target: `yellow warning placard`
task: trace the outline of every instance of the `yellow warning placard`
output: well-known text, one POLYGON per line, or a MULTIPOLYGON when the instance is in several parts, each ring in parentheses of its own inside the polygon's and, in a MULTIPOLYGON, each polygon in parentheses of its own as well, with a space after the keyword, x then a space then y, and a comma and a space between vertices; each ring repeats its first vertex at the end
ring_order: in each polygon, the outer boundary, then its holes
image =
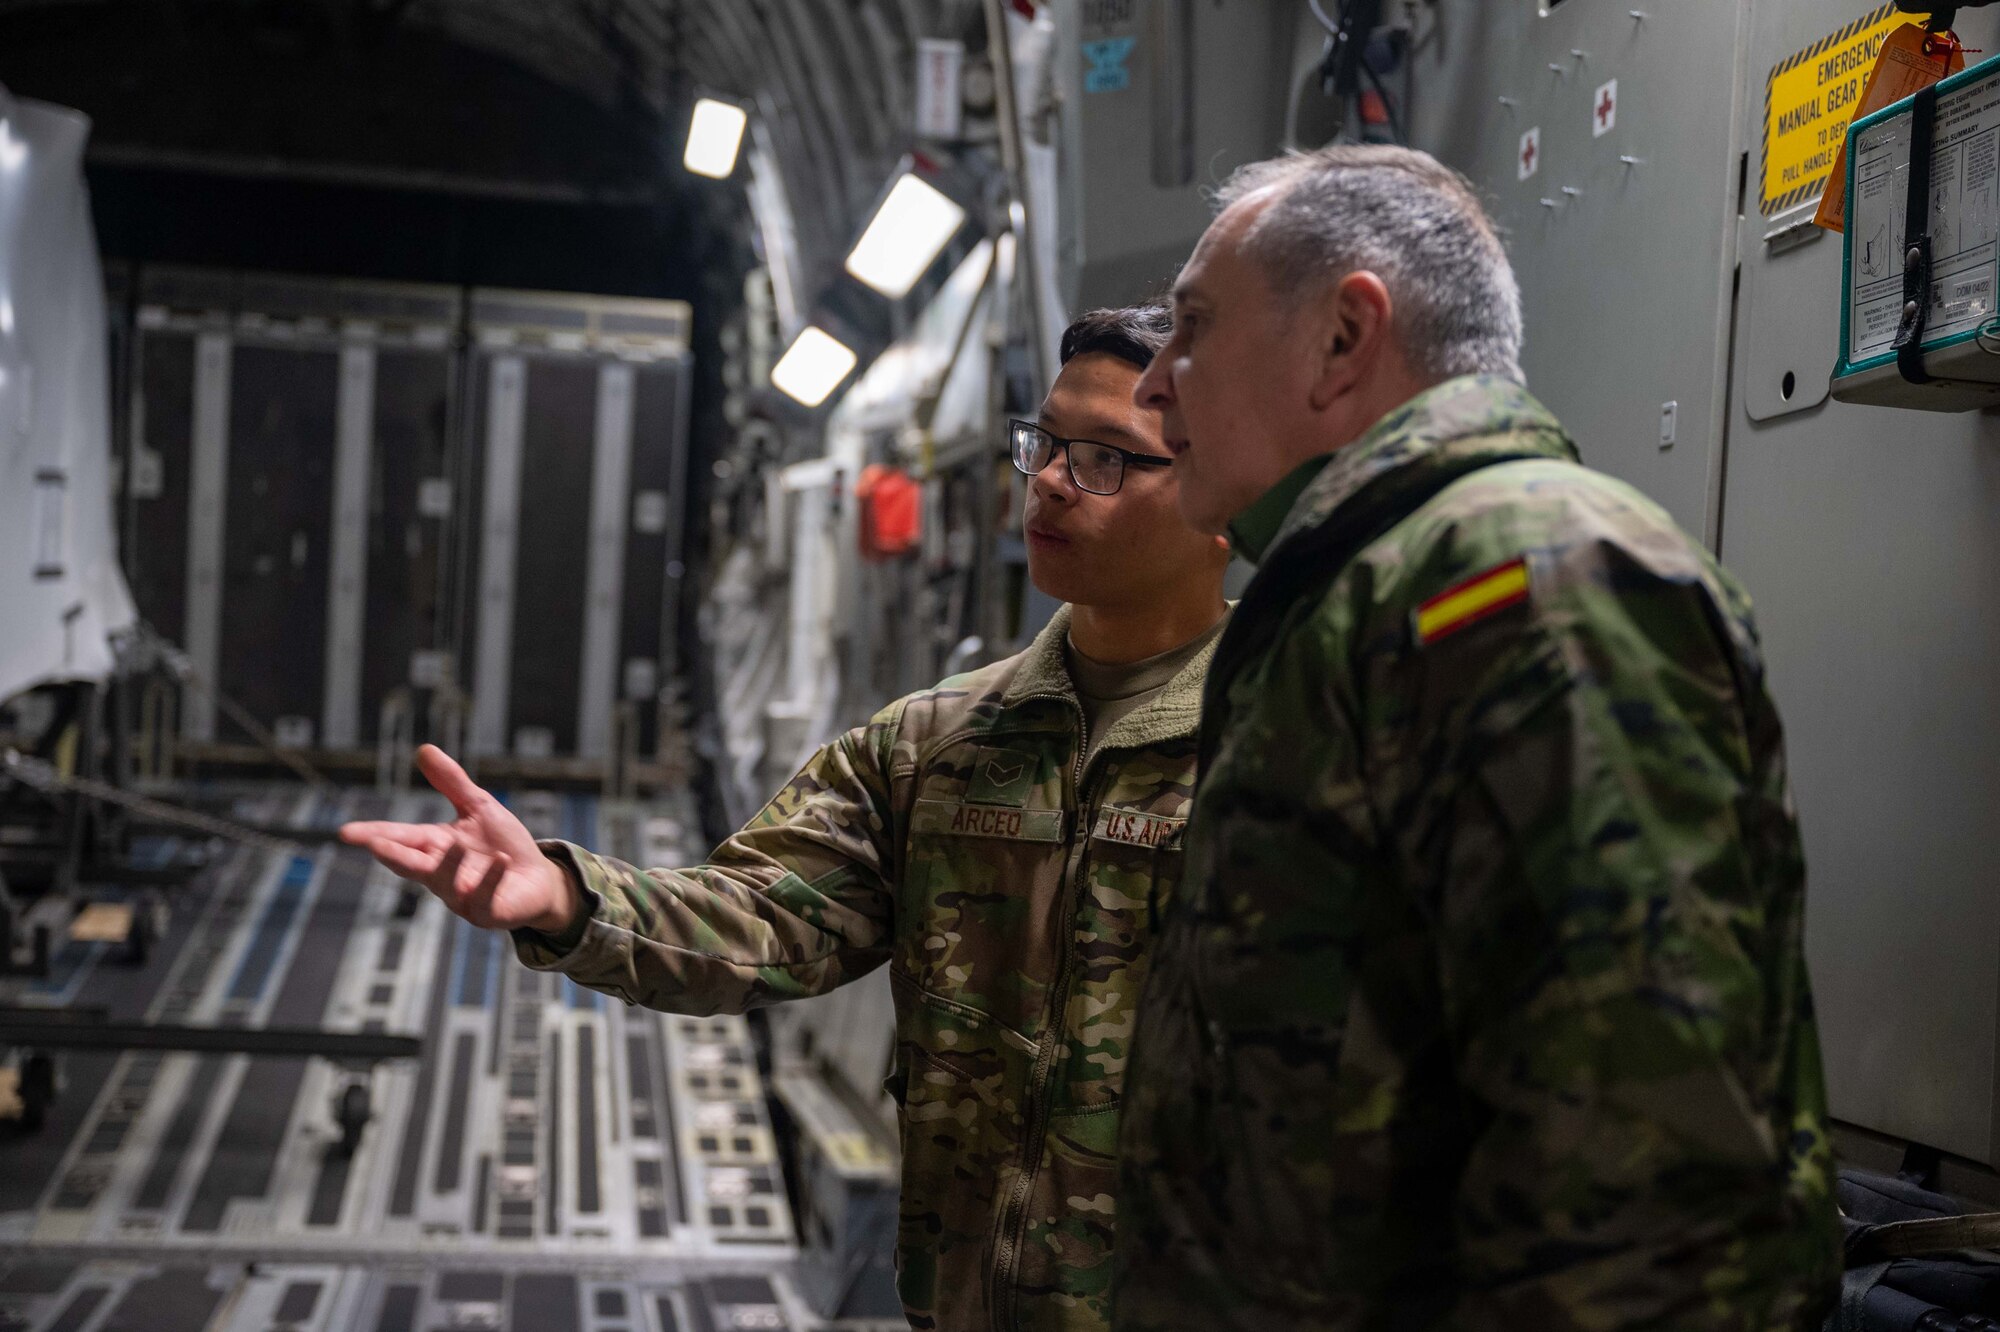
POLYGON ((1884 40, 1902 25, 1926 17, 1899 12, 1893 3, 1886 3, 1776 65, 1767 78, 1761 211, 1768 216, 1815 197, 1825 186, 1884 40))

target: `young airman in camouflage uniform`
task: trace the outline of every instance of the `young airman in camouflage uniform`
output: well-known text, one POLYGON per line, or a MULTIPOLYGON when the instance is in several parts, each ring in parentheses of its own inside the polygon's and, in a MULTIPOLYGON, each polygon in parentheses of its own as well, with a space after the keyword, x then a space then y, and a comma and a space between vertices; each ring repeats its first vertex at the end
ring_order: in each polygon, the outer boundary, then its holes
POLYGON ((1519 385, 1519 294, 1493 230, 1462 180, 1409 150, 1337 148, 1245 169, 1179 281, 1176 334, 1140 383, 1140 401, 1162 408, 1190 522, 1231 533, 1259 566, 1212 665, 1183 885, 1164 921, 1130 1064, 1113 1300, 1118 1329, 1766 1329, 1817 1327, 1840 1266, 1822 1077, 1802 948, 1802 864, 1780 733, 1746 596, 1704 549, 1633 488, 1583 468, 1557 421, 1519 385))
POLYGON ((897 701, 819 751, 769 805, 698 868, 642 870, 561 842, 534 843, 518 822, 437 749, 419 753, 424 772, 462 814, 453 826, 350 824, 344 834, 481 926, 516 927, 520 959, 629 1001, 683 1014, 716 1014, 822 993, 888 963, 899 1031, 891 1090, 901 1107, 903 1177, 898 1248, 899 1290, 914 1328, 1104 1330, 1117 1180, 1116 1148, 1127 1044, 1151 946, 1153 909, 1173 895, 1194 776, 1201 682, 1224 618, 1225 542, 1196 533, 1179 518, 1156 413, 1133 404, 1132 385, 1168 330, 1163 308, 1086 315, 1063 340, 1063 370, 1038 419, 1013 427, 1016 464, 1031 475, 1024 522, 1032 577, 1042 590, 1069 603, 1025 653, 897 701))

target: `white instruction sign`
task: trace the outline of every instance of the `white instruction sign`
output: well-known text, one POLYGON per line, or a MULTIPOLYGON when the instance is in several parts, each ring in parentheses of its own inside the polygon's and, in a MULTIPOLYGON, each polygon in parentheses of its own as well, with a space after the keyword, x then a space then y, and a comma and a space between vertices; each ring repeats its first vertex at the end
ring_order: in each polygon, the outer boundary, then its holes
MULTIPOLYGON (((1929 226, 1932 240, 1932 279, 1925 345, 1980 328, 1995 312, 1996 241, 2000 241, 2000 209, 1996 209, 1996 182, 2000 180, 2000 79, 1988 79, 1939 99, 1932 171, 1929 226)), ((1849 361, 1856 364, 1890 351, 1900 323, 1904 301, 1905 214, 1909 177, 1911 115, 1905 114, 1864 131, 1854 142, 1855 195, 1851 203, 1849 361)))
POLYGON ((436 519, 450 518, 453 496, 452 480, 442 477, 426 477, 420 481, 417 493, 417 511, 421 517, 436 519))
POLYGON ((660 535, 666 531, 669 513, 667 496, 664 491, 654 490, 639 491, 634 497, 632 522, 635 532, 644 535, 660 535))
POLYGON ((962 133, 962 77, 966 53, 963 41, 923 37, 918 43, 917 75, 915 81, 915 132, 919 137, 947 140, 957 139, 962 133))
POLYGON ((436 688, 445 683, 450 674, 451 664, 449 655, 442 650, 421 649, 412 653, 410 665, 410 683, 417 688, 436 688))

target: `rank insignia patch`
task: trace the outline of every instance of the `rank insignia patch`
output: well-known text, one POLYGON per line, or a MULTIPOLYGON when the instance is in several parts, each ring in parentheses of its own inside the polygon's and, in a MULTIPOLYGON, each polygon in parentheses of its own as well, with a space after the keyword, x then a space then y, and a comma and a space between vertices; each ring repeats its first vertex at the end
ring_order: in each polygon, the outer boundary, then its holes
POLYGON ((964 799, 971 802, 1020 808, 1025 807, 1038 775, 1038 756, 1033 753, 994 747, 983 747, 976 752, 964 799))
POLYGON ((1427 646, 1460 629, 1528 600, 1530 596, 1530 580, 1525 558, 1517 558, 1464 581, 1423 603, 1415 614, 1415 634, 1418 647, 1427 646))

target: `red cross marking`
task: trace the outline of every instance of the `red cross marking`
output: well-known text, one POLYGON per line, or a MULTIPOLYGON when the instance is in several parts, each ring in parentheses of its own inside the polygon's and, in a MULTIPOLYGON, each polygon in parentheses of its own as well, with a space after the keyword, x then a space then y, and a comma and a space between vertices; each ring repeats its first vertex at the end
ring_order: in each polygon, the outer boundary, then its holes
POLYGON ((1603 99, 1597 108, 1597 116, 1600 122, 1607 123, 1615 110, 1615 104, 1607 87, 1603 94, 1603 99))
POLYGON ((1528 138, 1524 143, 1522 154, 1522 163, 1525 168, 1532 170, 1533 165, 1536 154, 1536 146, 1533 138, 1528 138))

